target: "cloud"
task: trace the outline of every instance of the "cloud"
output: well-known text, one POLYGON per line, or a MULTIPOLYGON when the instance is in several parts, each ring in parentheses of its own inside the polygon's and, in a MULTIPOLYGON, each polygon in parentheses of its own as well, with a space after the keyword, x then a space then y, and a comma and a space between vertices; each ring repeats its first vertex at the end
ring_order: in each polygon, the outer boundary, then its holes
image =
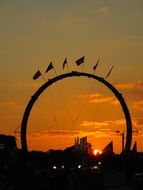
POLYGON ((138 82, 121 83, 116 83, 115 86, 120 89, 126 91, 124 92, 128 93, 128 100, 130 104, 131 107, 138 110, 143 111, 143 102, 142 98, 143 90, 143 82, 141 81, 136 81, 138 82))
POLYGON ((137 81, 137 82, 123 83, 116 83, 115 86, 120 89, 127 90, 131 90, 134 89, 132 90, 139 89, 143 89, 143 82, 141 81, 137 81))
MULTIPOLYGON (((108 133, 112 133, 113 131, 113 129, 121 129, 121 128, 126 126, 126 120, 124 119, 121 119, 117 120, 111 120, 99 122, 89 121, 83 121, 82 126, 86 126, 87 128, 92 126, 96 129, 100 130, 101 131, 108 131, 108 133)), ((133 130, 140 129, 138 130, 143 131, 143 118, 132 118, 133 128, 133 130)))
POLYGON ((28 82, 18 81, 16 84, 15 82, 15 86, 18 88, 32 88, 30 87, 34 88, 38 88, 43 84, 40 82, 30 82, 32 83, 28 82))
POLYGON ((137 127, 143 127, 143 118, 133 118, 132 121, 133 121, 133 125, 137 127))
MULTIPOLYGON (((126 120, 124 119, 120 119, 118 120, 104 121, 100 122, 88 121, 83 121, 81 125, 81 126, 86 127, 88 128, 86 129, 93 127, 92 130, 93 132, 95 128, 95 130, 94 134, 96 137, 102 134, 102 136, 116 136, 116 130, 123 131, 125 130, 126 132, 126 120)), ((138 130, 139 134, 143 134, 143 118, 132 118, 132 123, 133 131, 136 132, 137 132, 138 130)))
MULTIPOLYGON (((81 138, 87 136, 89 141, 90 140, 93 139, 93 141, 97 140, 99 138, 113 139, 113 138, 118 136, 119 134, 116 133, 116 130, 122 131, 127 129, 124 129, 120 126, 124 126, 125 128, 125 120, 123 119, 119 120, 117 120, 100 122, 88 121, 84 121, 82 124, 87 127, 87 130, 61 130, 44 130, 40 132, 28 132, 27 137, 28 143, 30 148, 33 149, 37 149, 37 148, 46 150, 50 148, 51 149, 52 148, 57 149, 57 147, 60 147, 60 149, 64 149, 66 147, 70 146, 74 143, 74 139, 77 137, 81 138), (91 128, 93 129, 90 131, 88 131, 88 127, 94 124, 95 124, 95 128, 91 128), (98 125, 98 129, 97 127, 98 125)), ((136 128, 140 129, 139 132, 139 136, 133 136, 137 138, 143 136, 143 133, 141 129, 143 126, 143 119, 141 118, 133 118, 133 125, 137 127, 136 128)))
POLYGON ((29 139, 42 139, 61 138, 65 139, 66 138, 70 138, 72 139, 78 136, 78 137, 82 138, 80 137, 89 136, 87 137, 91 136, 95 136, 98 137, 110 135, 109 132, 109 130, 103 129, 101 130, 91 131, 73 130, 48 130, 50 131, 45 130, 40 132, 29 132, 27 135, 29 139))
POLYGON ((32 132, 27 134, 27 136, 28 148, 32 150, 35 149, 41 149, 45 150, 52 149, 57 149, 57 147, 61 149, 65 149, 65 147, 68 147, 74 144, 74 139, 77 137, 81 138, 87 136, 89 141, 89 139, 112 137, 111 136, 108 130, 104 129, 102 130, 90 131, 91 132, 85 131, 75 131, 71 130, 51 131, 43 131, 39 133, 40 132, 32 132))
POLYGON ((117 102, 116 99, 113 97, 98 97, 100 98, 96 98, 89 101, 92 103, 105 103, 118 104, 118 100, 117 102))
POLYGON ((134 130, 133 135, 136 134, 134 135, 138 134, 140 136, 138 137, 143 136, 143 118, 132 118, 132 122, 133 132, 134 130), (136 133, 135 134, 135 132, 136 132, 136 133))
POLYGON ((0 106, 9 106, 14 107, 18 105, 16 103, 12 101, 7 101, 9 102, 0 102, 0 106))
POLYGON ((40 132, 33 132, 29 133, 29 137, 35 137, 33 138, 38 137, 36 138, 45 137, 60 136, 79 136, 77 135, 82 134, 82 131, 74 130, 44 130, 40 132))
POLYGON ((110 9, 109 11, 109 7, 105 6, 100 7, 97 11, 98 13, 102 13, 106 14, 109 13, 110 9))
POLYGON ((100 122, 88 121, 82 121, 84 122, 80 125, 87 128, 88 129, 92 129, 93 132, 94 130, 94 135, 97 137, 105 137, 116 136, 116 131, 118 130, 122 130, 120 131, 126 130, 125 128, 126 124, 124 123, 127 122, 123 119, 119 119, 121 120, 116 120, 104 121, 100 122))
POLYGON ((133 102, 132 107, 138 110, 143 111, 143 100, 141 100, 133 102))
POLYGON ((86 95, 80 95, 81 98, 86 98, 88 102, 93 103, 105 103, 118 104, 118 100, 113 96, 109 97, 111 96, 107 97, 106 97, 99 93, 92 93, 94 94, 86 95))
MULTIPOLYGON (((95 94, 86 95, 87 98, 89 96, 90 99, 95 98, 97 98, 101 96, 101 94, 99 93, 93 93, 95 94)), ((85 95, 82 96, 85 97, 85 95)))
POLYGON ((105 122, 101 122, 89 121, 83 121, 81 125, 82 126, 86 127, 87 125, 87 127, 92 126, 94 126, 94 128, 106 127, 109 126, 109 123, 105 122))
POLYGON ((100 130, 104 128, 104 129, 108 127, 108 128, 112 127, 116 127, 125 125, 125 120, 123 119, 119 119, 121 120, 117 120, 105 121, 100 122, 90 121, 83 121, 81 125, 82 126, 88 127, 92 126, 96 129, 99 128, 100 130))

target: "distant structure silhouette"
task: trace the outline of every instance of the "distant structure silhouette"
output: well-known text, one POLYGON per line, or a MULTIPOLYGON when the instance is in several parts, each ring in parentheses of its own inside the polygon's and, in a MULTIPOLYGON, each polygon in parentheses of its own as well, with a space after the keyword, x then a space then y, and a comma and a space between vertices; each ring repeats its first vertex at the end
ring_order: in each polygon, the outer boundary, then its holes
POLYGON ((8 135, 0 134, 0 169, 2 169, 2 167, 5 168, 9 168, 13 166, 16 161, 16 155, 17 151, 16 138, 14 136, 8 135))

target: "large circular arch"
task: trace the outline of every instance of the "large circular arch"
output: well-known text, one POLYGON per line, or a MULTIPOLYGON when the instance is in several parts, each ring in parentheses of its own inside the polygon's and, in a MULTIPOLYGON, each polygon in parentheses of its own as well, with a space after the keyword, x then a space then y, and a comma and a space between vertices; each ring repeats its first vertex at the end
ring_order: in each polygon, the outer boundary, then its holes
POLYGON ((83 72, 82 72, 73 71, 68 73, 62 74, 51 79, 50 79, 41 86, 33 95, 28 103, 23 116, 21 126, 21 144, 23 152, 28 152, 27 140, 26 135, 28 119, 33 106, 36 101, 43 92, 45 90, 51 85, 56 82, 65 78, 74 77, 78 77, 82 76, 91 78, 96 80, 100 82, 110 89, 114 95, 115 95, 119 102, 122 108, 126 122, 126 126, 127 132, 126 140, 124 153, 128 155, 128 154, 130 151, 131 144, 132 140, 132 123, 130 114, 126 103, 122 95, 113 85, 103 78, 96 75, 91 74, 83 72))

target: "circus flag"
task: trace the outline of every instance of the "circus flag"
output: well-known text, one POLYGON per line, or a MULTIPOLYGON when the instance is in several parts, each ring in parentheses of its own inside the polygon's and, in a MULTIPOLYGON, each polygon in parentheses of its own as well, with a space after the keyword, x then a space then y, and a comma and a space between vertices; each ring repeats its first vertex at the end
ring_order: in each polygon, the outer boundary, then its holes
POLYGON ((42 75, 40 71, 39 70, 34 74, 33 79, 36 80, 38 78, 42 75))
POLYGON ((64 70, 66 63, 67 65, 67 59, 66 57, 63 63, 63 68, 64 70))
POLYGON ((137 142, 135 142, 133 147, 132 150, 133 153, 137 153, 137 142))
POLYGON ((105 147, 102 151, 103 154, 108 155, 113 153, 113 141, 112 141, 106 146, 105 147))
POLYGON ((99 60, 98 58, 98 60, 94 67, 93 68, 94 72, 95 71, 99 63, 100 58, 99 60))
POLYGON ((108 73, 106 77, 106 78, 110 75, 112 70, 114 67, 112 65, 112 67, 108 73))
POLYGON ((78 66, 83 63, 84 63, 84 60, 85 56, 82 57, 75 61, 77 65, 78 66))
POLYGON ((51 61, 47 68, 45 72, 46 73, 52 69, 54 68, 53 65, 53 63, 51 61))

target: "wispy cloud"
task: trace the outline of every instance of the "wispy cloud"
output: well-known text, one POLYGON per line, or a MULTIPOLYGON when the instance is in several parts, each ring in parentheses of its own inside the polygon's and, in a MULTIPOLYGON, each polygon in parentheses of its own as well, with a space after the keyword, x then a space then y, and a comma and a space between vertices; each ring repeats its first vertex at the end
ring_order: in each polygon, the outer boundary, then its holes
POLYGON ((42 82, 29 82, 17 81, 19 82, 15 83, 15 87, 20 88, 32 88, 30 87, 34 88, 37 88, 41 86, 42 84, 42 82))
MULTIPOLYGON (((87 127, 87 128, 87 130, 69 130, 64 129, 56 130, 45 130, 38 132, 40 131, 33 132, 29 132, 28 135, 29 137, 34 138, 49 137, 64 136, 69 137, 67 136, 71 137, 82 136, 87 136, 99 134, 101 135, 103 133, 109 134, 115 131, 112 130, 115 129, 119 129, 119 127, 124 126, 126 122, 125 119, 122 119, 118 120, 111 120, 99 122, 91 121, 83 121, 81 124, 82 127, 87 127), (93 126, 92 130, 93 129, 96 129, 91 131, 88 130, 89 129, 88 127, 90 127, 93 126)), ((142 127, 143 125, 143 118, 133 118, 132 121, 133 121, 133 125, 137 127, 142 127)))
POLYGON ((143 100, 141 100, 133 102, 132 107, 138 110, 143 111, 143 100))
POLYGON ((122 83, 117 83, 115 84, 117 88, 121 89, 121 90, 126 92, 127 94, 128 92, 128 101, 131 107, 132 108, 138 110, 143 111, 143 101, 142 99, 143 95, 142 97, 143 91, 143 82, 141 81, 136 81, 138 82, 122 83))
POLYGON ((82 134, 83 131, 73 130, 44 130, 40 132, 33 132, 29 133, 29 137, 35 137, 33 138, 38 137, 36 138, 45 137, 62 136, 79 136, 77 135, 82 134))
POLYGON ((125 90, 139 89, 143 89, 143 82, 141 81, 136 81, 138 82, 123 83, 117 83, 115 84, 117 88, 125 90))
POLYGON ((83 121, 81 125, 82 126, 86 127, 93 126, 95 128, 105 127, 109 126, 109 123, 107 122, 102 122, 88 121, 83 121))
MULTIPOLYGON (((28 132, 27 136, 29 147, 36 149, 37 149, 38 146, 40 150, 42 146, 42 149, 47 150, 50 148, 58 149, 56 148, 59 147, 61 148, 59 149, 63 149, 68 146, 71 146, 71 143, 75 144, 74 143, 74 138, 78 136, 80 138, 87 136, 89 141, 91 140, 95 141, 95 140, 103 138, 108 139, 112 139, 118 135, 116 132, 116 130, 121 130, 122 132, 123 128, 120 126, 124 125, 125 127, 125 120, 123 119, 124 120, 119 120, 100 122, 89 121, 85 121, 84 120, 83 125, 86 126, 88 130, 88 127, 91 125, 95 124, 95 128, 90 131, 85 130, 44 130, 40 132, 28 132), (98 129, 97 127, 98 125, 98 129), (40 147, 39 145, 40 143, 40 147)), ((133 118, 133 125, 140 130, 139 131, 138 136, 134 136, 137 138, 142 137, 143 135, 142 129, 143 125, 143 119, 141 118, 133 118)))
POLYGON ((14 107, 18 105, 14 102, 12 101, 8 101, 6 102, 0 102, 0 106, 7 106, 14 107))
POLYGON ((40 132, 32 132, 27 134, 28 146, 31 149, 37 149, 38 146, 38 150, 39 149, 43 148, 41 149, 47 150, 52 148, 56 149, 60 147, 60 149, 64 149, 64 148, 72 145, 73 143, 74 145, 74 139, 77 137, 81 138, 87 136, 89 140, 90 139, 101 138, 109 137, 110 139, 111 135, 112 134, 109 134, 108 130, 106 130, 102 129, 104 130, 89 131, 91 132, 85 131, 74 131, 70 130, 66 131, 62 130, 64 131, 43 131, 39 133, 40 132))
POLYGON ((103 14, 107 13, 106 14, 110 12, 108 11, 110 11, 108 6, 102 6, 96 11, 99 13, 105 13, 103 14))
POLYGON ((80 95, 81 98, 87 98, 87 101, 91 103, 105 103, 118 104, 118 103, 117 99, 113 96, 109 96, 107 97, 99 93, 92 93, 94 94, 86 95, 80 95))
POLYGON ((95 98, 89 101, 92 103, 105 103, 118 104, 118 101, 113 97, 98 97, 100 98, 95 98))
POLYGON ((90 136, 94 136, 99 137, 108 135, 109 137, 110 133, 109 135, 109 130, 103 129, 99 130, 91 131, 86 131, 78 130, 80 131, 74 130, 76 131, 72 130, 51 130, 47 131, 47 130, 40 132, 31 132, 31 133, 29 132, 27 136, 29 137, 27 138, 34 139, 32 138, 36 139, 34 138, 41 139, 54 138, 58 139, 56 138, 70 138, 72 139, 78 136, 79 137, 90 136))
POLYGON ((119 119, 121 120, 117 120, 105 121, 100 122, 90 121, 83 121, 81 125, 81 126, 85 126, 88 127, 92 126, 96 129, 99 128, 100 130, 104 128, 111 127, 116 127, 125 125, 125 120, 123 119, 119 119))
MULTIPOLYGON (((120 119, 120 120, 104 121, 100 122, 88 121, 82 121, 84 122, 80 125, 88 128, 92 127, 92 131, 94 128, 96 132, 94 133, 97 134, 102 133, 104 135, 106 134, 108 136, 112 135, 112 136, 116 135, 116 130, 126 131, 126 123, 125 119, 120 119)), ((133 131, 139 131, 140 134, 143 134, 143 118, 132 118, 133 131)))
POLYGON ((131 119, 133 120, 133 125, 137 127, 143 127, 143 118, 135 118, 131 119))

